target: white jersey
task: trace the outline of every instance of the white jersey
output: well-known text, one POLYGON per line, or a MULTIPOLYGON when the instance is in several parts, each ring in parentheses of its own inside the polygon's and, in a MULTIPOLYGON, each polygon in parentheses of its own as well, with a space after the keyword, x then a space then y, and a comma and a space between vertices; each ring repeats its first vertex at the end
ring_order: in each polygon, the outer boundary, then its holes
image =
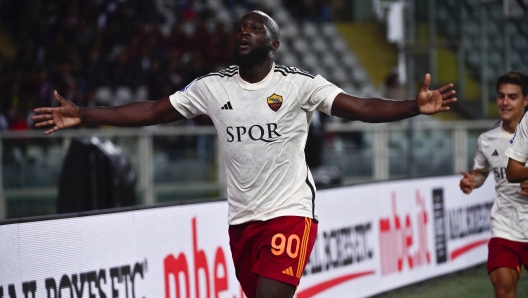
POLYGON ((478 139, 478 150, 475 156, 474 163, 474 170, 478 170, 489 171, 495 178, 496 198, 491 213, 491 223, 492 237, 498 237, 514 241, 528 242, 528 219, 526 211, 528 211, 528 197, 518 194, 520 187, 518 183, 509 183, 506 178, 506 169, 508 162, 508 158, 505 154, 510 144, 509 142, 514 135, 505 131, 502 126, 502 122, 499 122, 495 127, 481 134, 478 139))
POLYGON ((511 146, 506 150, 506 156, 515 160, 522 163, 528 163, 528 118, 525 114, 516 128, 515 133, 513 137, 510 142, 511 146))
POLYGON ((316 108, 330 115, 334 98, 343 91, 323 78, 295 68, 278 65, 274 65, 269 73, 262 81, 252 84, 244 81, 238 74, 238 66, 232 66, 221 72, 213 73, 197 79, 183 90, 175 93, 169 97, 173 107, 186 118, 191 118, 201 114, 206 114, 212 119, 218 135, 226 168, 227 181, 228 219, 230 226, 256 220, 266 220, 281 216, 297 216, 310 217, 317 220, 315 209, 315 190, 313 179, 305 161, 304 151, 309 126, 313 112, 316 108))

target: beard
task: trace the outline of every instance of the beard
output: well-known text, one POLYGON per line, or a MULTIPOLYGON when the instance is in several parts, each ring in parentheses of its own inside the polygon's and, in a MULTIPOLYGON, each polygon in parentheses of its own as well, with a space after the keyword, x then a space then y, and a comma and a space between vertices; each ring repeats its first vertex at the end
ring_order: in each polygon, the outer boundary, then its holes
POLYGON ((269 46, 265 45, 260 47, 253 50, 246 54, 241 54, 237 51, 237 47, 234 48, 233 59, 236 64, 240 66, 242 65, 248 67, 254 66, 259 64, 263 62, 268 56, 270 51, 269 46))

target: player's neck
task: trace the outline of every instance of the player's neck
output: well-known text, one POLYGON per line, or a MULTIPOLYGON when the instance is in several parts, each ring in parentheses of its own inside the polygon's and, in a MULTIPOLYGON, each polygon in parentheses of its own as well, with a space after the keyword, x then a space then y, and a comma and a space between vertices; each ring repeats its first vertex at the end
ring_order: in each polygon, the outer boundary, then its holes
POLYGON ((502 124, 502 126, 505 131, 511 134, 513 134, 515 131, 517 124, 520 121, 504 121, 503 119, 502 124))
POLYGON ((241 78, 245 81, 249 83, 256 83, 262 81, 269 73, 274 63, 272 59, 266 59, 260 63, 253 65, 239 65, 239 74, 241 78))

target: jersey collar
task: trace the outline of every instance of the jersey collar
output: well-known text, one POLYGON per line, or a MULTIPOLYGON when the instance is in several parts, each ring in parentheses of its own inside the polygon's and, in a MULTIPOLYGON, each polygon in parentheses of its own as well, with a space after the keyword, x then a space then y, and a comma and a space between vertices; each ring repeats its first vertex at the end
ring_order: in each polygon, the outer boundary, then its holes
POLYGON ((256 90, 261 89, 267 87, 271 80, 273 76, 275 68, 275 63, 273 63, 271 70, 265 78, 259 82, 255 83, 250 83, 245 81, 241 78, 239 73, 238 72, 235 76, 236 80, 240 86, 242 88, 246 90, 256 90))

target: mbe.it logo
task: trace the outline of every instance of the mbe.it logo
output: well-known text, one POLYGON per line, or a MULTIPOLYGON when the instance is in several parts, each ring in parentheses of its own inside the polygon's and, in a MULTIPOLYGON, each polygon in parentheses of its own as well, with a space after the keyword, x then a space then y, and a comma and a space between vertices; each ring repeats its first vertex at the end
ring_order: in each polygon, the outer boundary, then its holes
POLYGON ((399 214, 397 208, 396 194, 392 192, 392 216, 380 219, 379 223, 380 231, 379 237, 381 270, 381 275, 386 275, 403 271, 405 266, 412 270, 425 265, 431 263, 431 258, 427 242, 427 225, 429 221, 428 215, 425 204, 425 200, 417 190, 415 200, 419 212, 413 215, 409 214, 399 214))
MULTIPOLYGON (((192 222, 192 259, 189 259, 182 251, 175 257, 172 253, 164 258, 164 271, 165 297, 197 297, 195 298, 206 297, 219 297, 226 294, 224 292, 229 290, 228 269, 225 254, 222 247, 218 246, 215 253, 213 267, 210 268, 206 254, 203 250, 199 248, 197 230, 197 220, 193 217, 192 222), (191 295, 191 282, 194 278, 194 295, 191 295), (195 264, 190 269, 189 264, 195 264), (199 290, 205 288, 205 293, 199 290)), ((240 287, 239 297, 243 298, 245 297, 240 287)), ((238 298, 236 295, 231 297, 238 298)))

